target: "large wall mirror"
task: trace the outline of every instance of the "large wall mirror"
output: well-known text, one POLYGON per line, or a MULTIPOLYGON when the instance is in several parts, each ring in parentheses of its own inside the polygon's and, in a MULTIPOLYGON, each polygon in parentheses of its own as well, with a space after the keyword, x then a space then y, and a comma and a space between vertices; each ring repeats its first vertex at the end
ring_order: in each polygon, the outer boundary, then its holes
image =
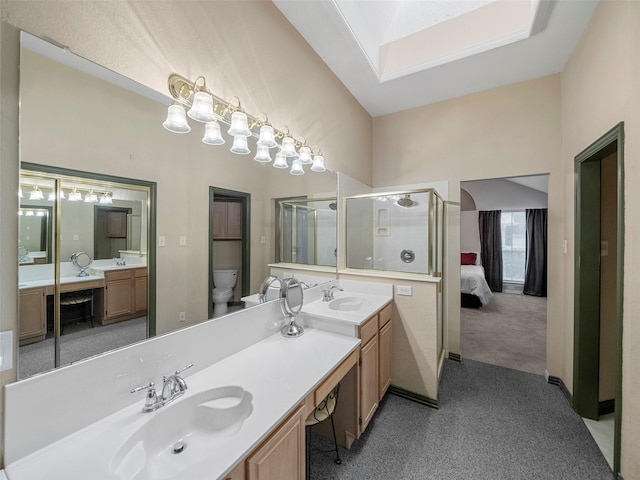
MULTIPOLYGON (((155 322, 149 322, 147 335, 162 334, 212 318, 213 250, 223 254, 236 240, 208 238, 213 218, 210 212, 209 192, 211 187, 247 195, 249 214, 242 232, 246 246, 232 265, 216 263, 216 267, 238 268, 244 275, 237 287, 236 297, 257 292, 262 280, 268 276, 276 257, 275 228, 275 198, 310 196, 336 197, 337 175, 330 171, 296 177, 253 160, 253 155, 239 156, 229 152, 230 140, 224 147, 204 145, 196 128, 188 135, 176 135, 161 128, 171 98, 140 85, 24 32, 21 38, 20 118, 21 160, 23 166, 38 165, 48 175, 35 175, 36 168, 24 169, 20 180, 24 207, 52 207, 44 222, 32 225, 21 223, 32 242, 22 250, 25 262, 20 262, 22 270, 54 267, 57 249, 61 260, 66 263, 74 252, 83 251, 93 259, 89 271, 100 266, 106 283, 110 267, 117 271, 114 259, 134 250, 146 263, 147 277, 131 268, 130 278, 113 285, 113 289, 131 289, 131 295, 106 297, 100 286, 93 288, 93 312, 118 311, 133 309, 133 313, 119 313, 123 319, 142 311, 146 300, 149 314, 155 310, 155 322), (75 187, 83 201, 74 204, 62 199, 59 219, 53 203, 48 203, 48 196, 58 188, 68 197, 75 187), (127 178, 156 186, 145 199, 138 197, 139 188, 128 189, 127 178), (108 216, 113 230, 103 245, 95 239, 104 235, 98 230, 108 216), (153 200, 157 206, 155 225, 150 223, 148 206, 153 200), (36 187, 43 192, 43 199, 31 201, 30 192, 36 187), (92 190, 98 201, 89 206, 83 202, 92 190), (123 185, 104 185, 109 178, 123 178, 123 185), (65 172, 84 173, 84 178, 63 178, 65 172), (114 203, 108 206, 99 203, 108 193, 114 203)), ((48 319, 48 303, 34 304, 21 296, 21 315, 30 308, 29 318, 48 319)), ((63 347, 75 326, 62 321, 57 341, 63 347)), ((75 315, 83 319, 82 301, 80 297, 75 315)), ((37 342, 24 341, 20 349, 32 348, 37 342)), ((128 259, 126 267, 134 267, 134 260, 128 259)), ((33 332, 32 339, 42 335, 33 332)))

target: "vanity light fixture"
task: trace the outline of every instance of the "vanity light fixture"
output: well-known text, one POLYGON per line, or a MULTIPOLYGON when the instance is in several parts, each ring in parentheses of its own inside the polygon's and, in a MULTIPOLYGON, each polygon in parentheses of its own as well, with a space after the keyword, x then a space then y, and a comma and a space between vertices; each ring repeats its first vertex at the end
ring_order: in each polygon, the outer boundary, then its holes
POLYGON ((110 192, 104 192, 102 196, 100 197, 99 202, 101 204, 107 205, 111 205, 113 204, 112 193, 110 192))
POLYGON ((38 212, 37 210, 36 216, 40 217, 44 217, 45 216, 45 212, 41 210, 39 210, 38 212))
POLYGON ((23 198, 23 195, 21 187, 19 187, 18 196, 19 198, 23 198))
POLYGON ((44 196, 43 192, 39 189, 37 185, 34 185, 33 189, 30 193, 29 200, 43 200, 44 196))
POLYGON ((98 201, 97 195, 95 194, 93 190, 89 190, 91 191, 87 194, 85 196, 84 202, 87 203, 97 203, 98 201))
POLYGON ((299 158, 295 158, 292 162, 292 166, 290 172, 293 175, 302 175, 305 173, 302 166, 301 162, 299 158))
POLYGON ((273 166, 277 168, 291 168, 290 173, 294 175, 304 173, 303 165, 312 165, 311 170, 315 172, 325 172, 324 157, 320 154, 316 154, 314 149, 308 146, 304 137, 294 140, 287 127, 276 129, 269 123, 267 116, 263 113, 257 116, 246 113, 241 106, 240 101, 236 96, 232 101, 226 101, 209 90, 204 77, 199 75, 193 82, 177 74, 172 74, 168 80, 169 91, 175 102, 168 107, 167 116, 163 124, 166 129, 175 133, 187 133, 192 129, 187 122, 187 116, 196 121, 205 123, 205 132, 202 142, 211 145, 219 145, 225 143, 220 131, 220 122, 230 126, 226 133, 234 138, 231 152, 238 154, 250 154, 248 138, 257 138, 257 150, 254 160, 266 163, 273 161, 269 149, 280 148, 273 166), (293 161, 299 158, 299 162, 294 166, 293 161), (282 141, 282 146, 278 146, 278 141, 282 141))
MULTIPOLYGON (((56 199, 56 194, 55 190, 52 190, 49 194, 47 200, 47 201, 54 202, 56 199)), ((60 198, 64 200, 65 198, 64 190, 63 192, 61 189, 61 193, 60 198)))
POLYGON ((28 216, 34 216, 34 212, 30 210, 29 210, 27 211, 26 211, 25 215, 28 216))
POLYGON ((68 196, 68 201, 74 201, 72 202, 78 201, 82 201, 82 197, 81 193, 77 191, 77 188, 73 188, 73 190, 68 196))

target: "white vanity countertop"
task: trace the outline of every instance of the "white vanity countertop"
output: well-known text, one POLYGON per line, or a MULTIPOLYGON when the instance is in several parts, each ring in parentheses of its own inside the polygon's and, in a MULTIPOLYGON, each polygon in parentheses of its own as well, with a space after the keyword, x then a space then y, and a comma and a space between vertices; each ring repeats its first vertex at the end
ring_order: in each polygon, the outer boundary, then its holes
POLYGON ((345 322, 355 325, 360 325, 381 309, 393 299, 392 295, 367 293, 353 291, 347 289, 343 292, 334 290, 334 295, 333 302, 342 299, 347 302, 351 302, 354 306, 359 305, 359 308, 352 310, 337 310, 331 308, 332 301, 326 302, 320 299, 307 303, 303 304, 302 312, 318 317, 345 322))
MULTIPOLYGON (((321 381, 324 377, 345 359, 361 342, 357 339, 308 328, 303 336, 293 339, 284 338, 278 333, 185 378, 189 387, 184 396, 176 400, 175 404, 199 392, 221 386, 238 385, 253 395, 253 411, 238 431, 212 440, 207 446, 209 452, 193 470, 163 477, 183 480, 187 478, 221 478, 260 443, 283 420, 290 414, 321 381)), ((135 402, 116 413, 7 466, 5 470, 9 480, 32 480, 58 478, 91 478, 95 480, 121 478, 110 466, 111 458, 127 438, 157 413, 172 406, 168 405, 152 413, 141 413, 145 392, 140 392, 135 402)))
MULTIPOLYGON (((55 284, 54 278, 49 278, 49 279, 22 281, 19 284, 19 290, 30 288, 34 288, 46 286, 51 286, 55 284)), ((89 275, 84 277, 73 276, 69 277, 60 277, 60 283, 62 284, 79 283, 97 280, 105 280, 102 276, 89 275)))

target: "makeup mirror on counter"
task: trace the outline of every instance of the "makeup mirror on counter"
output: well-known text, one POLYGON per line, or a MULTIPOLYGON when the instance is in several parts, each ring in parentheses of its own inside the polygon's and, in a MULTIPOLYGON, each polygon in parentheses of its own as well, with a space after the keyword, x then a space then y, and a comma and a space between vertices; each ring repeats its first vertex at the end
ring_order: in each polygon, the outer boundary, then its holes
POLYGON ((280 291, 280 305, 284 316, 289 320, 281 329, 281 334, 286 337, 296 337, 300 336, 304 333, 304 329, 296 321, 296 317, 302 309, 303 303, 303 289, 301 284, 296 278, 287 278, 282 281, 282 285, 280 291))

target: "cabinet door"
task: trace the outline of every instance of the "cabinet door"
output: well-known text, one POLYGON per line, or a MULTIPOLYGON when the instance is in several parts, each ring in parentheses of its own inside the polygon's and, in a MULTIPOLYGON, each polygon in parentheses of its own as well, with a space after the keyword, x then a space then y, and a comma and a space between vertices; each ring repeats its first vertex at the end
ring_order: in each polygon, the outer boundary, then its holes
POLYGON ((127 234, 127 216, 126 212, 120 211, 106 211, 106 236, 112 238, 126 238, 127 234))
POLYGON ((43 337, 46 333, 46 304, 44 290, 40 288, 21 291, 19 297, 20 318, 19 335, 19 340, 23 340, 34 337, 43 337))
POLYGON ((147 310, 147 276, 145 270, 144 275, 140 274, 136 271, 134 281, 134 308, 135 312, 142 312, 147 310))
POLYGON ((212 233, 214 239, 224 238, 226 233, 226 202, 214 202, 213 205, 212 233))
POLYGON ((132 281, 131 277, 126 279, 110 280, 106 282, 106 307, 105 318, 107 319, 132 313, 132 281))
POLYGON ((266 442, 252 453, 246 462, 247 472, 247 480, 303 480, 305 476, 305 407, 302 406, 278 428, 266 442))
POLYGON ((224 480, 245 480, 246 476, 245 475, 245 464, 244 460, 239 464, 229 473, 224 477, 224 480))
POLYGON ((242 239, 242 204, 238 202, 228 202, 227 205, 226 238, 237 239, 242 239))
POLYGON ((381 400, 391 383, 392 377, 392 347, 393 343, 392 332, 392 321, 388 321, 379 333, 379 399, 381 400))
POLYGON ((367 426, 378 406, 379 394, 379 389, 378 385, 379 377, 378 359, 379 353, 378 333, 365 345, 361 348, 360 381, 360 433, 364 432, 367 426))

